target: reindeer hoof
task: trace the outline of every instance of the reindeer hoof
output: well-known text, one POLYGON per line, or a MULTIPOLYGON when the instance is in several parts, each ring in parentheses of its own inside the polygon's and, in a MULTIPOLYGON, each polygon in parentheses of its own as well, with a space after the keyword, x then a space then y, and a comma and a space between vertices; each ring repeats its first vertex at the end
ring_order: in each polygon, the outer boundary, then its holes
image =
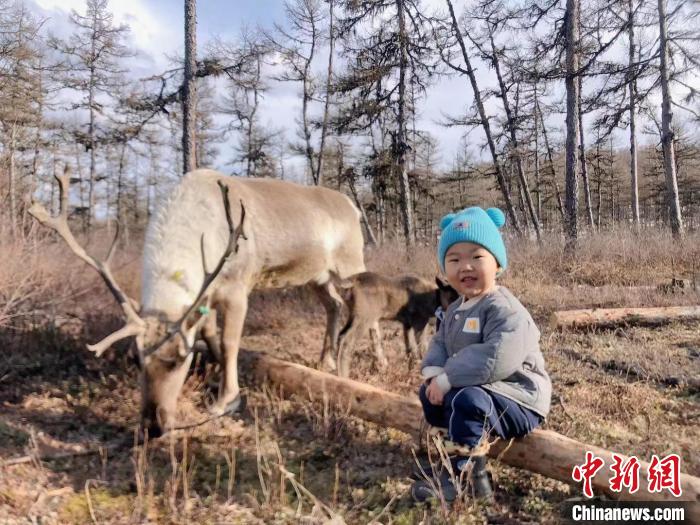
POLYGON ((247 397, 239 394, 232 402, 228 403, 225 409, 224 413, 228 415, 232 415, 236 413, 240 413, 244 411, 247 405, 247 397))
POLYGON ((232 415, 239 412, 242 412, 245 408, 247 404, 247 399, 239 393, 232 401, 226 404, 216 403, 209 408, 209 413, 215 417, 226 415, 232 415))
POLYGON ((330 372, 332 372, 336 371, 337 366, 335 361, 331 356, 327 354, 322 363, 322 368, 330 372))

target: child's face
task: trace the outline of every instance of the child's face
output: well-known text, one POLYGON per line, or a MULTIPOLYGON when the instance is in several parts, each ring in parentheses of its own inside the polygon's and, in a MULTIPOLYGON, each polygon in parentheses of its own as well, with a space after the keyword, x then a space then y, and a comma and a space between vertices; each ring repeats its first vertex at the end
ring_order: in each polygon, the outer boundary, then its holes
POLYGON ((460 294, 467 298, 476 297, 492 290, 495 286, 496 273, 499 267, 497 261, 491 253, 480 245, 468 242, 462 242, 452 245, 448 250, 445 257, 445 267, 446 277, 450 285, 460 294))

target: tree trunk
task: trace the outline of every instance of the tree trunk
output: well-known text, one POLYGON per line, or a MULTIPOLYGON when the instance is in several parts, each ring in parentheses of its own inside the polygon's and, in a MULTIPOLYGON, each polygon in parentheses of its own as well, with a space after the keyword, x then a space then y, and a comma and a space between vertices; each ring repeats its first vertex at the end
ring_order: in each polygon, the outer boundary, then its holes
POLYGON ((361 217, 361 221, 364 225, 367 237, 367 243, 376 247, 377 243, 377 239, 372 229, 364 208, 364 207, 360 201, 355 186, 354 181, 350 178, 348 181, 348 185, 354 200, 357 207, 360 212, 361 217))
POLYGON ((630 102, 629 118, 630 120, 630 169, 631 191, 631 204, 633 223, 636 231, 639 231, 640 225, 639 199, 638 180, 638 166, 636 138, 636 97, 637 93, 636 84, 635 50, 634 17, 634 11, 633 0, 628 0, 628 8, 629 12, 628 25, 629 50, 628 71, 629 79, 628 83, 630 102))
POLYGON ((55 196, 56 183, 58 179, 58 166, 56 141, 54 140, 52 143, 52 175, 51 179, 50 200, 50 209, 52 215, 56 215, 57 209, 55 202, 56 201, 55 196))
POLYGON ((580 157, 582 180, 584 188, 584 194, 586 210, 589 225, 590 229, 594 229, 594 221, 592 209, 590 187, 585 154, 584 130, 583 121, 583 111, 581 106, 582 86, 582 77, 578 76, 579 114, 579 133, 580 157))
POLYGON ((125 141, 122 145, 119 158, 117 184, 117 201, 116 205, 117 211, 116 215, 117 221, 120 225, 125 226, 122 207, 123 185, 123 177, 125 161, 126 149, 127 144, 125 141))
POLYGON ((580 110, 577 78, 579 65, 578 32, 579 0, 567 0, 566 5, 565 23, 566 29, 566 71, 565 80, 567 105, 566 120, 566 184, 565 227, 567 251, 571 252, 575 249, 578 235, 577 221, 578 209, 578 152, 579 132, 578 119, 580 110))
POLYGON ((255 80, 252 84, 253 100, 253 106, 248 119, 247 134, 247 151, 246 174, 247 177, 254 176, 256 171, 256 165, 253 161, 253 143, 255 127, 255 120, 259 103, 259 91, 258 91, 261 72, 261 61, 260 56, 256 56, 256 75, 255 80))
POLYGON ((381 189, 377 195, 378 224, 379 236, 380 243, 383 245, 386 239, 386 203, 384 193, 381 189))
MULTIPOLYGON (((540 175, 539 152, 539 131, 537 111, 535 109, 534 122, 534 174, 537 200, 536 201, 536 209, 538 221, 542 221, 542 203, 541 186, 540 175)), ((535 107, 537 104, 537 86, 535 83, 534 90, 535 107)))
POLYGON ((17 124, 13 122, 10 125, 10 132, 9 143, 7 147, 8 151, 8 164, 9 192, 10 208, 9 212, 10 232, 12 238, 16 238, 16 225, 17 213, 16 194, 17 190, 16 185, 15 154, 15 145, 17 124))
MULTIPOLYGON (((500 63, 492 34, 489 35, 492 52, 492 62, 494 66, 498 81, 508 129, 511 143, 511 149, 515 158, 517 174, 520 185, 521 195, 524 199, 530 218, 535 230, 537 241, 541 242, 541 232, 537 214, 536 214, 527 179, 525 175, 520 148, 517 137, 515 120, 509 103, 508 94, 500 69, 500 63)), ((525 224, 527 224, 527 217, 525 214, 525 224)), ((517 111, 517 102, 516 104, 516 113, 517 111)))
POLYGON ((552 180, 552 185, 555 192, 555 196, 559 213, 563 224, 564 224, 566 218, 560 190, 558 184, 556 172, 553 159, 553 153, 548 138, 546 126, 543 119, 543 115, 539 107, 539 104, 536 100, 536 109, 539 114, 540 121, 542 125, 542 132, 545 143, 545 148, 547 152, 548 163, 549 163, 552 180))
POLYGON ((601 225, 601 221, 602 199, 602 181, 599 179, 597 182, 597 208, 596 227, 598 231, 600 231, 601 225))
POLYGON ((330 110, 330 100, 332 84, 333 62, 335 42, 334 27, 334 0, 328 0, 329 6, 329 55, 327 71, 326 88, 326 97, 324 103, 324 110, 321 131, 319 150, 316 169, 318 180, 317 184, 322 186, 323 178, 323 173, 322 173, 325 148, 326 135, 327 135, 330 110))
POLYGON ((89 209, 87 213, 87 227, 88 239, 91 234, 92 228, 92 222, 94 218, 96 195, 95 188, 96 180, 96 163, 95 138, 94 89, 94 68, 92 68, 90 75, 90 84, 88 97, 89 111, 89 128, 88 132, 89 136, 90 162, 88 192, 88 205, 89 209))
POLYGON ((406 136, 406 119, 405 108, 406 86, 406 74, 408 67, 408 60, 407 37, 405 23, 405 11, 404 0, 396 0, 396 4, 399 26, 399 44, 400 48, 398 109, 397 116, 397 131, 394 142, 394 154, 396 174, 399 180, 400 204, 403 230, 406 246, 410 248, 414 243, 414 232, 413 215, 409 181, 406 166, 406 153, 407 149, 406 136))
POLYGON ((311 133, 308 120, 308 106, 311 98, 310 91, 310 72, 311 65, 315 51, 317 36, 313 16, 309 17, 311 25, 311 44, 308 58, 305 59, 302 81, 303 86, 302 101, 302 125, 305 144, 305 152, 307 161, 314 185, 319 185, 319 174, 315 171, 314 158, 314 151, 311 142, 311 133))
POLYGON ((490 125, 482 100, 475 73, 472 67, 466 47, 454 10, 451 0, 446 0, 447 5, 450 13, 453 29, 461 50, 462 56, 466 67, 466 71, 470 81, 473 93, 475 104, 479 113, 480 119, 487 141, 491 155, 498 184, 504 199, 507 212, 515 231, 520 233, 520 226, 509 191, 508 190, 502 167, 499 161, 494 140, 491 132, 490 125))
POLYGON ((184 15, 185 47, 185 55, 183 89, 182 93, 183 125, 182 145, 183 153, 183 173, 187 173, 197 168, 196 149, 196 82, 195 75, 197 66, 196 61, 196 0, 185 0, 184 15))
MULTIPOLYGON (((43 78, 43 73, 40 69, 38 78, 39 86, 38 84, 39 99, 37 109, 37 113, 36 130, 34 144, 34 149, 32 161, 30 194, 33 195, 36 190, 38 183, 38 166, 41 149, 41 134, 43 130, 43 113, 44 109, 42 92, 43 78)), ((38 66, 41 67, 41 62, 38 66)))
POLYGON ((661 140, 663 151, 665 176, 670 223, 673 237, 678 238, 683 234, 683 227, 679 199, 675 161, 674 142, 674 133, 672 127, 672 97, 669 84, 668 57, 668 44, 666 10, 666 0, 658 0, 659 27, 660 33, 660 76, 662 92, 662 125, 661 140))

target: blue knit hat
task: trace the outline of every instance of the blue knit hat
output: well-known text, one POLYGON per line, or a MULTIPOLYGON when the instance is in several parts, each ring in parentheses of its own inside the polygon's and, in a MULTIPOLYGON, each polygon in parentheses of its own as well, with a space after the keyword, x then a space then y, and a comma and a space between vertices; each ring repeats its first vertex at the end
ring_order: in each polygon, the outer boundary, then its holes
POLYGON ((445 271, 444 259, 447 252, 452 245, 461 242, 469 242, 477 244, 485 248, 494 256, 500 267, 499 274, 506 269, 507 265, 506 249, 499 229, 504 225, 506 219, 504 214, 499 208, 490 208, 486 210, 479 207, 470 207, 456 213, 451 213, 442 218, 440 224, 441 234, 438 246, 438 259, 441 269, 445 271))

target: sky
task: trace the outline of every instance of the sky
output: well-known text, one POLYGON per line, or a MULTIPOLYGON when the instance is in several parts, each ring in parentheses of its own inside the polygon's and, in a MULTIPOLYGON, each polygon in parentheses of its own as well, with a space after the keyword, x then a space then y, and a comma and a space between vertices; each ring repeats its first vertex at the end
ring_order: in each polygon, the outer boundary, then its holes
MULTIPOLYGON (((129 44, 138 54, 128 62, 133 78, 144 78, 172 67, 167 56, 183 55, 183 0, 111 0, 109 5, 117 23, 127 23, 131 29, 129 44)), ((242 27, 271 26, 274 21, 284 22, 283 0, 198 0, 197 5, 197 37, 200 50, 215 37, 235 41, 242 27)), ((472 95, 466 78, 441 78, 429 88, 428 94, 419 109, 418 127, 431 133, 438 141, 441 167, 449 168, 460 144, 464 130, 457 128, 446 128, 440 124, 444 114, 458 115, 472 103, 472 95)), ((284 129, 288 140, 294 140, 298 127, 297 122, 301 112, 301 84, 272 82, 261 108, 263 124, 284 129)), ((33 0, 47 19, 48 29, 55 34, 66 36, 71 30, 68 18, 71 9, 84 12, 84 0, 33 0)), ((232 136, 226 144, 219 147, 221 151, 215 167, 227 171, 226 163, 233 155, 231 144, 236 140, 232 136)), ((469 135, 470 148, 475 155, 483 157, 483 136, 478 129, 469 135)), ((492 82, 493 74, 484 66, 478 66, 477 75, 484 85, 492 82)), ((300 170, 304 159, 290 159, 291 171, 300 170)), ((551 125, 558 129, 563 128, 563 115, 553 117, 551 125)), ((444 5, 442 0, 424 0, 423 4, 435 7, 444 5)), ((316 68, 322 72, 326 59, 321 52, 316 68)), ((622 147, 622 131, 617 136, 622 147)))

